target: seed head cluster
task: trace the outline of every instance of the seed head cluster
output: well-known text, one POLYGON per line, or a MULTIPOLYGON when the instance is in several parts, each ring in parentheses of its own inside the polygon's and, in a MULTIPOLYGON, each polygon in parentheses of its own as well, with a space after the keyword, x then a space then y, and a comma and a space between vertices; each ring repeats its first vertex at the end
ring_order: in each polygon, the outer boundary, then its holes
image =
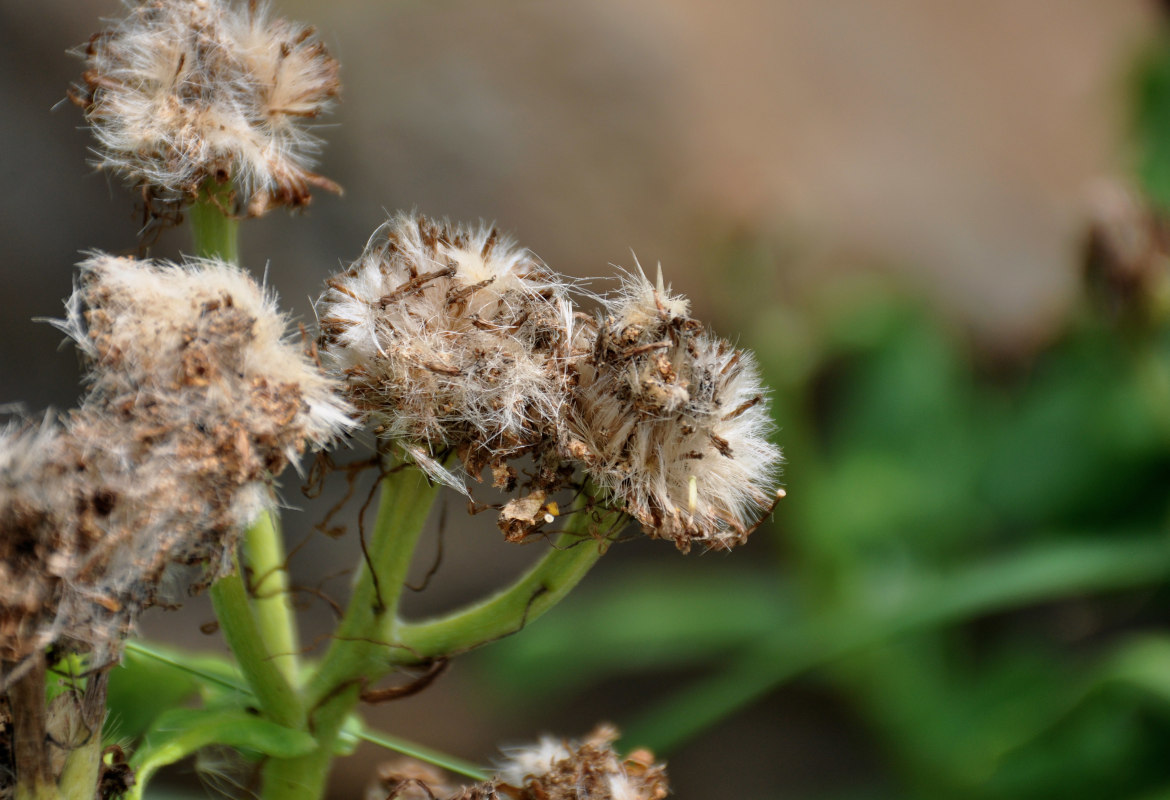
POLYGON ((93 36, 84 50, 86 69, 70 96, 82 107, 98 141, 96 166, 120 173, 140 189, 153 209, 193 199, 208 180, 221 184, 234 180, 239 210, 257 216, 276 206, 299 207, 309 202, 311 186, 337 191, 337 185, 310 170, 319 142, 304 124, 327 109, 339 91, 338 66, 310 28, 271 17, 253 0, 240 8, 224 0, 126 0, 130 14, 111 28, 93 36))
POLYGON ((5 520, 0 569, 13 571, 17 580, 0 582, 0 660, 14 663, 52 643, 93 652, 99 661, 115 653, 138 611, 157 602, 164 575, 175 564, 199 565, 209 577, 226 571, 239 533, 271 500, 270 482, 308 445, 322 446, 348 426, 349 409, 334 393, 332 382, 285 336, 286 322, 268 296, 240 270, 212 260, 174 266, 96 254, 81 265, 79 284, 68 304, 69 317, 58 325, 74 338, 88 364, 88 391, 82 403, 57 426, 8 431, 0 442, 0 517, 5 520))
POLYGON ((602 724, 582 742, 561 740, 545 736, 535 745, 505 749, 506 758, 491 781, 454 790, 434 780, 432 771, 419 769, 411 765, 402 765, 381 774, 376 796, 396 800, 434 800, 440 796, 448 800, 662 800, 670 794, 664 765, 655 763, 652 754, 644 750, 635 751, 624 759, 615 752, 612 745, 617 736, 617 730, 602 724))
POLYGON ((510 487, 516 474, 506 463, 554 439, 566 398, 563 389, 571 370, 575 320, 566 285, 531 254, 488 226, 466 227, 400 213, 376 230, 358 261, 330 280, 319 307, 323 354, 342 374, 350 400, 376 427, 379 434, 402 445, 424 467, 441 480, 462 488, 465 476, 477 477, 488 466, 500 487, 510 487), (445 471, 440 463, 445 452, 456 452, 465 470, 462 478, 445 471))
POLYGON ((774 503, 781 451, 768 441, 771 424, 753 355, 708 334, 689 314, 689 303, 639 272, 627 277, 596 319, 573 310, 570 287, 528 253, 487 227, 471 228, 400 214, 377 230, 359 261, 331 280, 319 306, 323 352, 344 377, 348 397, 382 436, 399 443, 426 471, 459 488, 490 466, 498 488, 515 491, 517 471, 509 462, 525 454, 537 462, 521 493, 502 506, 500 526, 509 540, 523 540, 556 516, 547 499, 580 469, 652 537, 671 539, 684 552, 693 545, 724 549, 743 542, 774 503), (464 468, 461 476, 444 471, 439 462, 448 451, 458 452, 464 468))

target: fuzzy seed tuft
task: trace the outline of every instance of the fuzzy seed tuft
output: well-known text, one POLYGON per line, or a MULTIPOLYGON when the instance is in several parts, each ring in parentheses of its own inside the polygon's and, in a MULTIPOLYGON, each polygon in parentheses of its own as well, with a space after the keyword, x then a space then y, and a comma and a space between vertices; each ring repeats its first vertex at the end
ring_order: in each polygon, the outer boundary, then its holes
POLYGON ((237 211, 256 217, 281 204, 296 208, 309 203, 311 187, 340 191, 336 184, 309 170, 320 142, 304 124, 328 109, 339 90, 338 66, 311 28, 271 17, 255 1, 238 7, 225 0, 126 0, 129 16, 95 35, 80 52, 87 68, 69 95, 82 108, 98 142, 96 166, 118 172, 140 189, 156 216, 195 198, 204 184, 234 181, 237 211))

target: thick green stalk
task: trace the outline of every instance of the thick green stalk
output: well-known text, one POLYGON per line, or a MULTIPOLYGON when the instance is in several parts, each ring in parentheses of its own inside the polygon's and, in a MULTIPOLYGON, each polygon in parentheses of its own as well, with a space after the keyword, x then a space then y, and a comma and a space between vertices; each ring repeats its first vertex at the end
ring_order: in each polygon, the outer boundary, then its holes
POLYGON ((294 688, 300 684, 299 647, 296 624, 292 613, 289 583, 282 537, 270 512, 263 512, 246 533, 244 554, 251 571, 251 594, 257 624, 266 649, 274 663, 294 688))
POLYGON ((100 779, 103 749, 102 724, 104 720, 109 674, 107 670, 101 670, 86 678, 84 690, 79 699, 74 695, 75 704, 72 711, 79 717, 80 724, 72 739, 65 744, 69 751, 58 780, 60 794, 64 800, 92 800, 100 779))
POLYGON ((220 185, 209 179, 206 183, 197 200, 191 207, 189 213, 196 255, 201 258, 218 258, 232 264, 239 265, 238 229, 240 221, 227 215, 231 207, 232 184, 220 185))
MULTIPOLYGON (((212 597, 224 634, 253 690, 271 719, 286 725, 303 723, 303 705, 293 688, 298 682, 296 629, 287 605, 287 577, 284 571, 283 546, 276 526, 266 511, 249 529, 246 536, 246 556, 253 575, 263 584, 254 610, 239 574, 223 578, 212 587, 212 597)), ((189 212, 196 255, 202 257, 215 257, 233 264, 239 264, 238 235, 239 222, 228 215, 231 204, 232 187, 230 183, 221 185, 209 180, 189 212)))
POLYGON ((215 612, 225 639, 236 658, 242 672, 266 716, 273 721, 288 727, 303 729, 305 724, 304 708, 300 697, 271 657, 252 610, 242 578, 238 571, 215 581, 210 592, 215 612))
POLYGON ((459 653, 515 633, 560 602, 579 582, 602 555, 608 542, 595 540, 586 535, 590 527, 606 529, 616 520, 616 512, 595 522, 590 514, 581 510, 572 517, 552 549, 535 565, 511 585, 490 598, 438 619, 416 623, 399 623, 396 640, 404 648, 397 652, 398 658, 416 661, 459 653))
POLYGON ((91 800, 94 796, 94 788, 98 785, 101 768, 103 745, 100 731, 93 731, 89 736, 87 741, 70 752, 67 758, 59 780, 60 794, 63 800, 91 800))
POLYGON ((336 740, 346 718, 353 711, 362 688, 390 672, 395 661, 393 644, 398 603, 419 537, 438 489, 417 468, 400 466, 383 477, 377 519, 373 533, 366 537, 365 556, 351 599, 331 646, 308 686, 308 722, 319 746, 315 752, 296 759, 270 759, 265 766, 262 796, 271 800, 316 800, 323 795, 336 740))

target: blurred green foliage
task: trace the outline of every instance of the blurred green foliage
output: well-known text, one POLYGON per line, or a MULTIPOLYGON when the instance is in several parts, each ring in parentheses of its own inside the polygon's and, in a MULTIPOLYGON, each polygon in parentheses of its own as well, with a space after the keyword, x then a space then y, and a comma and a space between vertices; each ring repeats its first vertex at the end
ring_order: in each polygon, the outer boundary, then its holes
MULTIPOLYGON (((747 569, 722 561, 682 575, 661 559, 580 591, 546 621, 479 657, 484 674, 509 702, 538 705, 619 676, 671 676, 684 687, 660 705, 633 709, 620 722, 630 745, 647 745, 665 754, 797 678, 826 690, 860 720, 881 767, 865 797, 952 798, 1170 798, 1170 597, 1170 318, 1160 300, 1168 283, 1166 253, 1144 253, 1142 264, 1118 263, 1107 246, 1087 247, 1085 295, 1044 344, 989 351, 902 292, 868 278, 802 309, 775 304, 776 259, 750 241, 729 244, 721 253, 724 310, 736 320, 756 320, 743 339, 760 355, 788 462, 788 498, 753 543, 747 569), (768 536, 776 555, 760 554, 768 536)), ((1139 176, 1153 207, 1170 210, 1170 47, 1163 43, 1143 62, 1135 98, 1139 176)), ((1165 231, 1165 222, 1152 210, 1136 223, 1165 231)))

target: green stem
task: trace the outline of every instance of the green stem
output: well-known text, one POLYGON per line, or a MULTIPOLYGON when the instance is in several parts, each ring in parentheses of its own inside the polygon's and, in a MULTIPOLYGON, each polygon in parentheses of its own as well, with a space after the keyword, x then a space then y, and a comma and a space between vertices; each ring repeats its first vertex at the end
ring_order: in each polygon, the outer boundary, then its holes
POLYGON ((238 571, 219 579, 212 587, 210 592, 215 612, 225 639, 239 663, 240 669, 268 718, 287 727, 303 729, 305 722, 304 708, 300 697, 278 667, 265 645, 264 639, 251 608, 243 581, 238 571))
POLYGON ((238 233, 239 221, 229 215, 233 191, 231 182, 220 185, 209 179, 190 210, 189 215, 194 242, 195 254, 201 258, 215 258, 238 265, 239 261, 238 233))
POLYGON ((291 597, 282 538, 271 513, 266 511, 249 528, 245 537, 245 557, 251 569, 251 595, 257 623, 265 647, 273 662, 293 687, 299 686, 299 647, 296 624, 291 609, 291 597))
POLYGON ((101 767, 103 744, 100 731, 93 731, 87 741, 71 751, 67 757, 59 782, 60 793, 63 800, 90 800, 94 797, 95 789, 98 785, 101 767))
POLYGON ((617 512, 612 512, 595 521, 589 512, 579 511, 569 521, 566 530, 543 558, 510 586, 490 598, 441 618, 417 623, 400 623, 397 632, 397 642, 405 648, 400 655, 406 655, 417 661, 462 652, 515 633, 559 603, 580 581, 605 551, 604 545, 585 535, 590 528, 606 528, 616 520, 617 512))
POLYGON ((398 466, 383 478, 376 525, 366 547, 367 556, 360 572, 347 609, 335 635, 334 640, 311 684, 310 693, 318 699, 330 693, 343 682, 359 677, 386 674, 393 659, 387 652, 394 637, 398 602, 405 585, 408 569, 438 488, 413 466, 398 466))
POLYGON ((270 759, 264 767, 262 797, 286 800, 315 800, 323 795, 337 738, 363 687, 388 673, 393 667, 396 611, 414 551, 438 489, 413 467, 399 465, 383 478, 377 520, 371 536, 365 538, 365 558, 347 609, 331 645, 308 687, 310 729, 319 743, 317 751, 296 759, 270 759))
POLYGON ((432 765, 478 782, 486 781, 489 775, 479 766, 447 754, 383 732, 363 729, 351 734, 355 738, 432 765))
MULTIPOLYGON (((296 630, 287 606, 287 576, 284 570, 283 546, 271 517, 265 512, 246 533, 248 563, 263 586, 254 611, 240 573, 222 578, 212 588, 212 599, 226 639, 259 701, 271 719, 285 725, 298 726, 303 722, 303 705, 292 687, 297 684, 296 630)), ((233 191, 231 183, 219 184, 209 179, 189 212, 196 254, 200 257, 213 257, 239 265, 238 220, 229 216, 233 191)))

